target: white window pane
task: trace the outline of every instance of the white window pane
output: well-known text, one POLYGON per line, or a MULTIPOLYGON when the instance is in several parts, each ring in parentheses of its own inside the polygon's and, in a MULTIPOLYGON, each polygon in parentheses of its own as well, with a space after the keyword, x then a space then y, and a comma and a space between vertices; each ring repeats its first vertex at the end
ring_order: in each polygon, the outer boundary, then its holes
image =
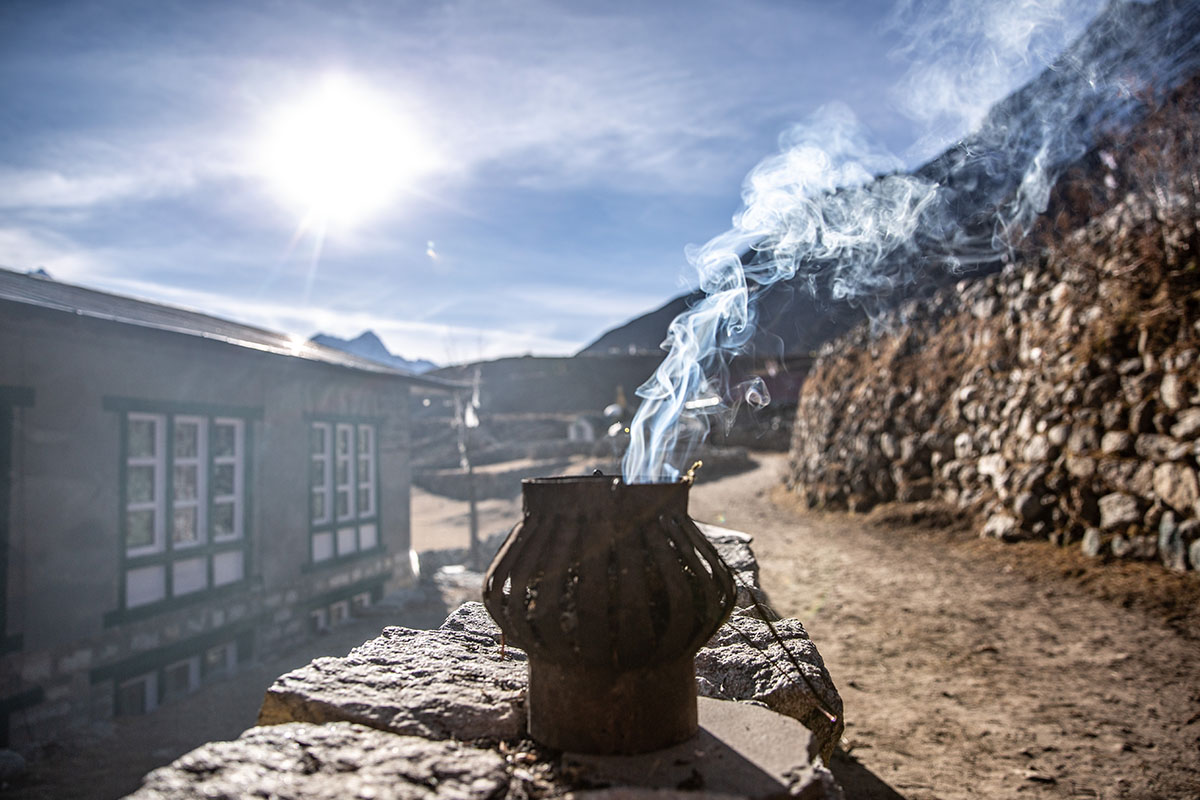
POLYGON ((207 568, 206 559, 201 557, 177 561, 173 565, 173 595, 178 596, 205 589, 207 585, 207 568))
POLYGON ((186 546, 199 543, 200 535, 198 516, 199 509, 193 506, 191 507, 176 508, 173 513, 173 529, 172 540, 176 546, 186 546))
POLYGON ((313 488, 321 488, 325 486, 327 477, 327 461, 322 458, 313 458, 310 481, 313 488))
POLYGON ((377 530, 375 524, 367 524, 360 526, 359 530, 360 536, 359 540, 361 549, 366 550, 375 547, 378 541, 377 530))
POLYGON ((200 442, 200 421, 196 419, 181 419, 177 418, 175 422, 173 451, 176 458, 198 458, 200 442))
POLYGON ((228 464, 219 464, 214 467, 213 474, 213 494, 218 497, 223 496, 233 496, 236 487, 235 480, 235 465, 231 463, 228 464))
POLYGON ((127 475, 127 503, 149 503, 155 501, 155 468, 151 466, 133 466, 128 468, 127 475))
POLYGON ((127 453, 130 458, 152 457, 156 455, 157 449, 157 419, 153 417, 140 416, 140 417, 131 416, 128 421, 127 430, 127 453))
POLYGON ((358 428, 358 451, 360 456, 368 455, 373 451, 374 435, 374 430, 372 426, 366 425, 360 425, 358 428))
POLYGON ((213 427, 213 435, 212 439, 213 445, 212 455, 218 458, 235 456, 239 450, 239 427, 235 421, 216 421, 213 427))
POLYGON ((322 532, 313 534, 313 561, 316 562, 327 560, 333 557, 334 553, 333 543, 334 545, 333 534, 330 532, 322 532))
POLYGON ((215 538, 226 539, 237 538, 239 531, 236 516, 236 509, 234 504, 230 502, 215 503, 212 510, 213 516, 213 526, 215 538))
POLYGON ((310 436, 310 452, 315 456, 328 456, 330 452, 330 425, 327 423, 313 423, 310 436))
POLYGON ((151 509, 143 509, 126 512, 126 547, 130 549, 151 547, 155 542, 155 512, 151 509))
POLYGON ((125 604, 126 608, 131 608, 162 600, 165 596, 165 568, 161 565, 154 565, 126 571, 126 595, 125 604))
POLYGON ((357 530, 352 527, 348 528, 342 528, 337 531, 337 549, 339 555, 343 555, 357 551, 357 530))
POLYGON ((244 552, 240 550, 234 550, 214 554, 213 560, 214 586, 220 586, 241 580, 244 574, 244 552))
POLYGON ((312 518, 315 523, 320 523, 328 520, 328 510, 326 493, 322 490, 314 490, 312 496, 312 518))
POLYGON ((177 463, 174 468, 173 487, 173 496, 176 501, 185 500, 194 500, 198 497, 199 489, 199 469, 197 464, 181 464, 177 463))

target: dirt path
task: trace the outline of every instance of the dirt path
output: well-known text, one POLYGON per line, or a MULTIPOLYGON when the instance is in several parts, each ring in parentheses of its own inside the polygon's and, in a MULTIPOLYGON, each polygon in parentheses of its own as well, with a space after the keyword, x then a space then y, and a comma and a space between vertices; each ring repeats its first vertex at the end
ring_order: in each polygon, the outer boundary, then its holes
POLYGON ((692 494, 692 516, 752 533, 765 587, 779 613, 801 619, 820 649, 844 699, 847 724, 844 751, 833 765, 851 798, 1199 798, 1200 787, 1200 575, 1169 576, 1153 565, 1099 568, 1047 544, 1006 545, 979 539, 944 515, 923 526, 908 518, 900 531, 895 520, 814 514, 786 508, 790 496, 778 489, 783 457, 767 457, 756 471, 697 486, 692 494))

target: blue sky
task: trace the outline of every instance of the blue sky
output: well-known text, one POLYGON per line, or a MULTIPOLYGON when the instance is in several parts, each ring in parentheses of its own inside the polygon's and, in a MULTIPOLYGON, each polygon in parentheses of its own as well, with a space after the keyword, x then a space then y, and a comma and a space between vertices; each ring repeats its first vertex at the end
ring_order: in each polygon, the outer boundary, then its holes
POLYGON ((43 267, 56 279, 172 303, 306 337, 320 331, 348 337, 373 328, 395 353, 444 363, 504 355, 571 353, 615 324, 659 305, 690 284, 683 248, 723 232, 738 209, 742 179, 758 161, 776 151, 779 133, 835 101, 849 107, 874 140, 911 166, 963 131, 985 107, 1041 67, 1040 58, 1076 32, 1099 3, 1076 0, 1013 3, 919 2, 458 2, 69 2, 6 0, 0 7, 0 265, 21 271, 43 267), (297 110, 330 85, 347 87, 387 124, 394 176, 371 213, 345 220, 333 206, 324 221, 266 165, 297 110))

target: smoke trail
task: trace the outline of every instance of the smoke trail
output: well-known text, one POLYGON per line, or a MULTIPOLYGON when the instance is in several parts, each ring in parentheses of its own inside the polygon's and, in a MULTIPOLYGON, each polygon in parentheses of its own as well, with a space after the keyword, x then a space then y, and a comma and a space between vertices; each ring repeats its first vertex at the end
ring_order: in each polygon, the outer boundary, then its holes
MULTIPOLYGON (((829 105, 782 136, 780 153, 765 160, 745 179, 742 208, 730 230, 687 254, 706 297, 671 323, 664 346, 670 350, 653 377, 637 390, 643 402, 633 420, 622 472, 628 482, 676 480, 715 417, 728 416, 738 402, 764 404, 767 399, 758 385, 729 386, 729 361, 750 343, 755 329, 755 300, 781 282, 803 286, 821 300, 861 306, 869 313, 889 305, 910 285, 965 270, 990 268, 1045 207, 1057 176, 1088 149, 1102 129, 1129 123, 1139 108, 1135 92, 1149 88, 1164 90, 1200 67, 1200 12, 1193 5, 1162 0, 1147 4, 1113 1, 1038 79, 991 108, 974 132, 913 173, 900 173, 903 162, 876 144, 845 105, 829 105)), ((936 8, 905 1, 893 16, 916 33, 902 52, 922 55, 900 82, 912 117, 926 124, 924 144, 953 120, 976 122, 995 91, 1024 63, 1032 74, 1066 39, 1064 20, 1088 4, 1078 0, 972 3, 950 0, 936 8), (953 64, 970 67, 956 74, 953 64)))
MULTIPOLYGON (((754 331, 754 296, 780 280, 791 280, 810 260, 828 263, 822 278, 829 281, 837 298, 868 292, 886 292, 910 279, 904 262, 896 261, 894 268, 881 268, 884 257, 911 245, 916 228, 936 195, 937 186, 914 176, 894 175, 876 182, 874 174, 903 166, 895 157, 871 142, 849 108, 839 104, 821 109, 808 124, 798 125, 781 137, 781 153, 759 164, 747 179, 743 194, 744 210, 735 218, 732 230, 687 253, 707 297, 670 323, 667 340, 670 350, 653 377, 637 391, 644 400, 631 426, 631 441, 623 465, 627 481, 674 480, 681 466, 668 460, 691 451, 708 432, 711 418, 727 410, 728 361, 745 347, 754 331)), ((735 389, 736 398, 758 405, 768 400, 758 385, 735 389)))

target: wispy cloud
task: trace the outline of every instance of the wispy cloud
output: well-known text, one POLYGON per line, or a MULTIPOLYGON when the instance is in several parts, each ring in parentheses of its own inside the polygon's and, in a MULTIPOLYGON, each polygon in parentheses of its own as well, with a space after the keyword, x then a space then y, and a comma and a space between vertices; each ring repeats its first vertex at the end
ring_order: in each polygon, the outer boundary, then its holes
POLYGON ((195 184, 192 175, 171 174, 158 170, 143 170, 136 173, 111 172, 107 174, 67 174, 62 171, 50 169, 16 169, 0 167, 0 209, 61 208, 78 208, 131 199, 145 199, 165 193, 179 193, 195 184))
POLYGON ((88 281, 101 271, 102 262, 95 253, 79 247, 67 238, 50 231, 16 227, 0 227, 0 266, 20 271, 32 271, 43 268, 54 277, 77 281, 88 281))
MULTIPOLYGON (((405 2, 368 0, 336 8, 314 0, 275 5, 232 2, 147 4, 21 5, 0 34, 0 108, 17 124, 0 129, 0 262, 21 270, 43 266, 62 279, 138 292, 301 335, 323 329, 343 336, 374 328, 405 354, 445 360, 448 348, 472 357, 510 352, 569 352, 612 325, 662 303, 681 289, 684 244, 706 239, 729 222, 744 174, 775 145, 777 132, 835 96, 845 95, 897 153, 907 144, 902 116, 889 109, 882 71, 892 68, 874 25, 891 0, 846 4, 779 3, 768 0, 582 4, 548 0, 405 2), (344 72, 382 95, 436 144, 439 170, 423 175, 372 225, 324 237, 318 262, 313 240, 294 237, 299 219, 267 194, 257 158, 261 134, 279 110, 331 72, 344 72)), ((1049 7, 1088 0, 1036 0, 1049 7)))
POLYGON ((374 330, 392 352, 407 358, 425 358, 441 363, 461 359, 492 358, 515 353, 568 354, 578 349, 578 343, 541 334, 536 330, 413 322, 370 311, 327 307, 303 306, 266 299, 232 298, 222 293, 167 286, 142 280, 113 277, 99 282, 106 290, 163 303, 195 309, 242 323, 306 338, 321 332, 345 338, 353 338, 365 330, 374 330))

